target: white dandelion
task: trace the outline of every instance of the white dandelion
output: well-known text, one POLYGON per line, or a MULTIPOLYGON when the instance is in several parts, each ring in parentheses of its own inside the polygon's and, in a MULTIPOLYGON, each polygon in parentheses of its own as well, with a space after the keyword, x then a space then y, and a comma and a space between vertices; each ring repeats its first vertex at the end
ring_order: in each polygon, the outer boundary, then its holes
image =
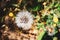
POLYGON ((48 29, 48 34, 49 36, 53 36, 55 33, 55 29, 52 27, 48 29))
POLYGON ((23 28, 21 29, 26 30, 30 29, 33 23, 33 18, 30 12, 26 11, 22 11, 20 12, 16 15, 15 22, 19 28, 23 28))

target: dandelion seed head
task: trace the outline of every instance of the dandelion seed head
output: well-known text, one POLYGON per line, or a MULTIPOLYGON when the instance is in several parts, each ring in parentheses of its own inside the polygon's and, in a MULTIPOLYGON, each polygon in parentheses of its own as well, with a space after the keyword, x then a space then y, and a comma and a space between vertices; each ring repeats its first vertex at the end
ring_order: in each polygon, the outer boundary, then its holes
POLYGON ((15 22, 19 28, 23 28, 21 29, 26 30, 30 29, 33 23, 33 18, 30 12, 26 11, 22 11, 20 12, 16 15, 16 17, 15 22))
POLYGON ((48 35, 51 36, 53 36, 55 33, 55 29, 54 28, 50 28, 48 31, 48 35))

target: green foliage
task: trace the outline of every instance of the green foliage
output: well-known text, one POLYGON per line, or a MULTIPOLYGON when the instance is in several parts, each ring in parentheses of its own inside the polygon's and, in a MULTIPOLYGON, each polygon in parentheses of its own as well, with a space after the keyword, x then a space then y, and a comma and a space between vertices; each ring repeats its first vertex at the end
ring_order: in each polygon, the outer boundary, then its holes
POLYGON ((59 4, 58 9, 60 12, 60 6, 59 4))
POLYGON ((44 24, 42 23, 37 23, 38 30, 41 28, 45 29, 44 24))
MULTIPOLYGON (((41 40, 44 35, 46 30, 47 31, 46 28, 45 28, 47 25, 52 26, 55 23, 53 21, 54 14, 57 15, 58 18, 60 18, 60 2, 58 0, 22 0, 22 2, 21 3, 16 3, 13 1, 12 3, 10 3, 8 5, 6 4, 6 10, 5 11, 7 10, 7 16, 9 11, 13 11, 13 12, 16 12, 14 11, 15 10, 15 8, 18 8, 18 9, 24 9, 25 6, 26 10, 28 10, 28 11, 32 11, 33 16, 34 15, 34 18, 36 18, 36 15, 38 15, 39 14, 39 17, 41 17, 41 19, 39 18, 39 20, 38 21, 40 21, 40 22, 37 22, 37 27, 39 31, 39 29, 42 28, 44 31, 40 32, 37 39, 36 39, 41 40), (48 3, 46 5, 43 5, 44 2, 48 3), (45 22, 45 24, 41 22, 45 22), (47 13, 49 11, 50 13, 47 13), (12 10, 9 9, 11 8, 12 10), (42 13, 44 11, 44 13, 42 13), (39 13, 37 14, 37 12, 39 13), (39 11, 42 11, 42 12, 39 11), (7 6, 9 6, 7 7, 7 6), (11 6, 13 6, 11 7, 11 6), (43 9, 41 10, 41 9, 43 9), (42 11, 42 10, 44 10, 42 11), (45 11, 47 11, 45 12, 45 11), (42 21, 42 20, 44 20, 42 21), (13 2, 14 2, 14 3, 13 2), (46 6, 46 7, 45 6, 46 6), (45 8, 44 7, 45 7, 45 8)), ((60 28, 60 19, 58 20, 58 23, 56 23, 57 24, 57 27, 55 27, 55 29, 58 27, 58 28, 60 28)), ((0 22, 5 21, 3 20, 4 19, 4 17, 0 17, 1 20, 0 20, 0 22)), ((55 30, 55 33, 57 33, 58 30, 55 30)), ((5 15, 5 12, 2 10, 5 15)), ((3 5, 3 4, 2 4, 3 5)), ((5 8, 5 7, 4 7, 5 8)), ((3 14, 2 14, 3 15, 3 14)))
POLYGON ((34 7, 33 6, 32 11, 36 11, 40 10, 41 6, 40 8, 40 5, 38 5, 34 7))
POLYGON ((40 32, 38 37, 37 40, 42 40, 43 37, 45 33, 45 31, 41 31, 43 32, 40 32))

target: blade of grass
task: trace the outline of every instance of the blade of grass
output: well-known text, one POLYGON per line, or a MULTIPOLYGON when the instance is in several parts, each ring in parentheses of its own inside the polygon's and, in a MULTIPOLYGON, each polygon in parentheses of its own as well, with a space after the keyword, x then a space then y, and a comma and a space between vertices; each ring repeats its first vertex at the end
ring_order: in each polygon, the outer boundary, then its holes
POLYGON ((45 33, 45 31, 41 31, 38 36, 37 40, 41 40, 45 33))

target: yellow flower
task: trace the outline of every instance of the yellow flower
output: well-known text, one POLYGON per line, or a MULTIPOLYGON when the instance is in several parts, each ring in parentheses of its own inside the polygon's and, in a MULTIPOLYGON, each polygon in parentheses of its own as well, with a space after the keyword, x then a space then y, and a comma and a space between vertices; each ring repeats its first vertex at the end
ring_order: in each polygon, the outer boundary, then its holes
POLYGON ((14 15, 11 11, 9 14, 10 17, 13 17, 14 15))
POLYGON ((57 23, 58 21, 58 17, 56 16, 53 17, 53 22, 57 23))
POLYGON ((38 22, 40 18, 40 16, 39 15, 36 16, 37 20, 38 22))
POLYGON ((54 27, 56 27, 56 24, 53 24, 54 27))

